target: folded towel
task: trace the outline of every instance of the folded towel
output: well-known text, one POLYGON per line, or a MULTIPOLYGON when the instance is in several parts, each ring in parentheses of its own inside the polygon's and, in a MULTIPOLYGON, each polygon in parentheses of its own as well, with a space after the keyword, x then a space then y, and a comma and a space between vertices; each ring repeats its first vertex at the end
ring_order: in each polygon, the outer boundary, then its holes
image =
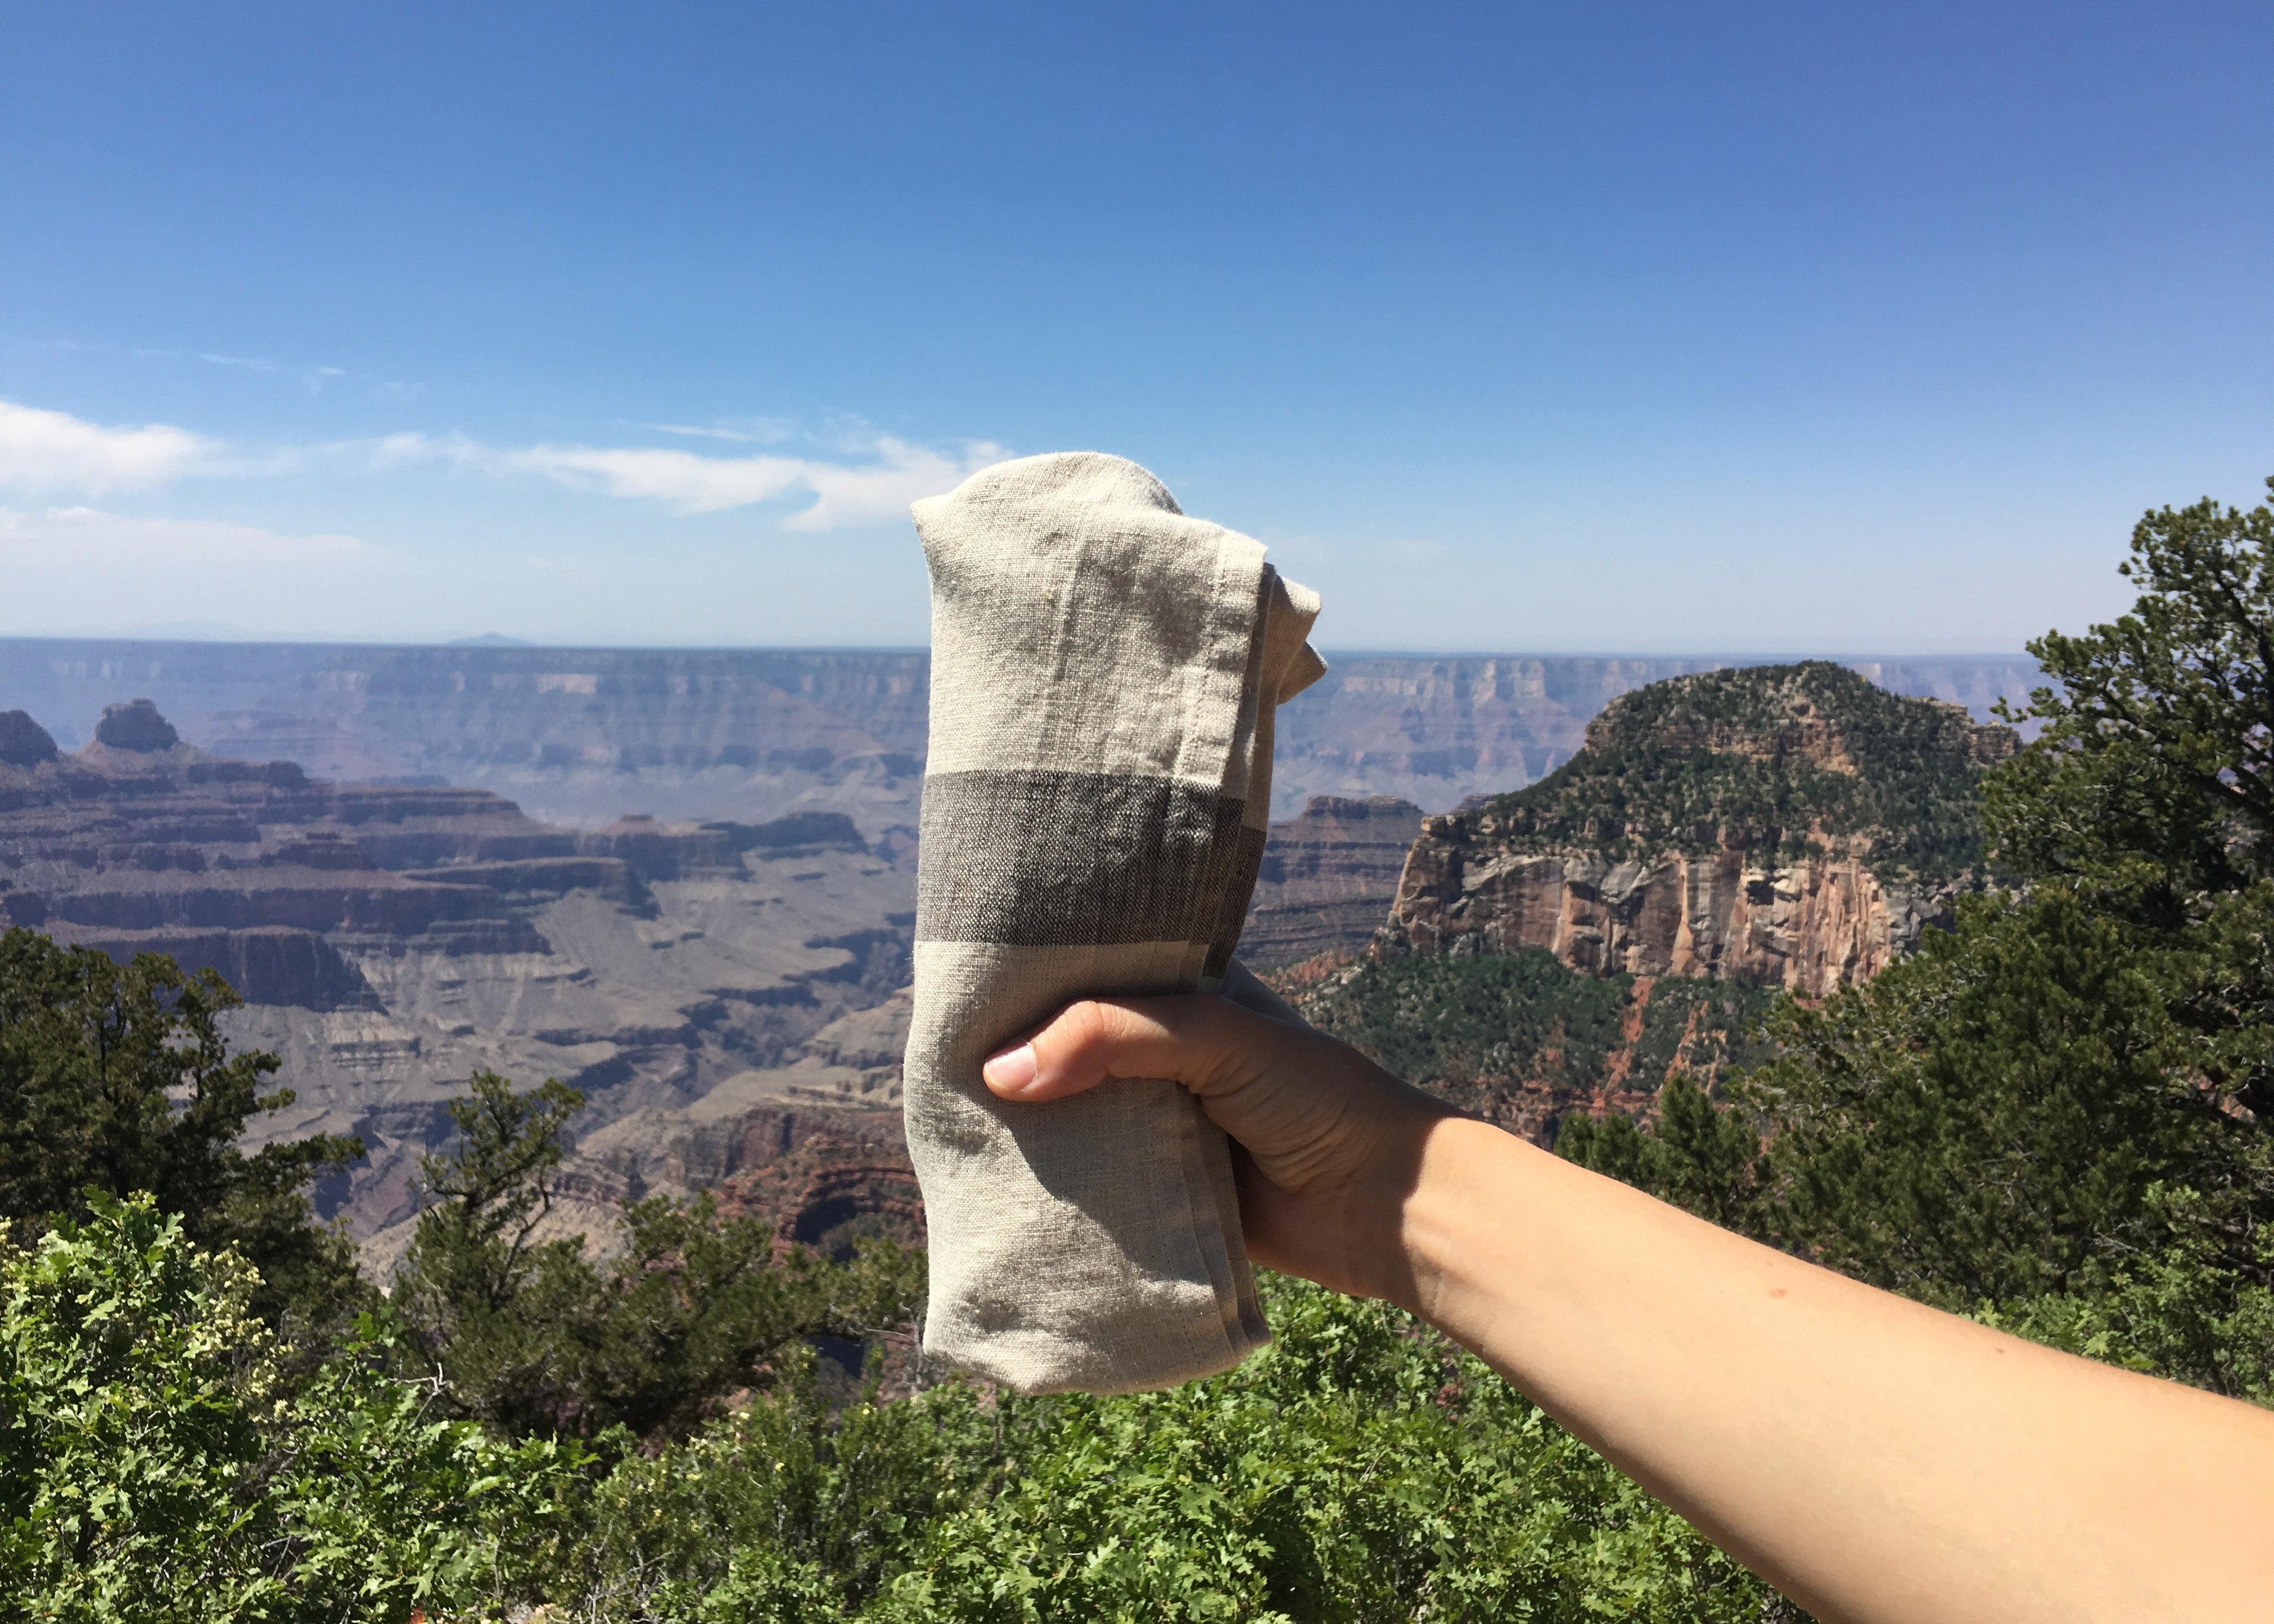
POLYGON ((1021 1392, 1118 1392, 1164 1387, 1231 1368, 1269 1339, 1241 1238, 1228 1142, 1181 1087, 1164 1080, 1121 1081, 1050 1104, 1003 1105, 983 1087, 982 1062, 1076 996, 1187 992, 1219 987, 1246 913, 1266 836, 1274 708, 1325 671, 1305 641, 1319 599, 1276 575, 1254 539, 1184 515, 1156 478, 1122 458, 1076 452, 1002 462, 914 508, 934 591, 930 752, 922 798, 913 1024, 904 1074, 907 1138, 926 1202, 931 1255, 926 1350, 1021 1392))

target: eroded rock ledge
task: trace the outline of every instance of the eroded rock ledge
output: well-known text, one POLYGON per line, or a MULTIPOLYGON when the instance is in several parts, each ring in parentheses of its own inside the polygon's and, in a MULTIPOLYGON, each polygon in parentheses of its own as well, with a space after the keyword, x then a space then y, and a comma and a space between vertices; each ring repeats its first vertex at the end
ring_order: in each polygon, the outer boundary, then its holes
POLYGON ((1374 953, 1502 952, 1540 947, 1585 971, 1732 978, 1816 995, 1871 976, 1916 945, 1921 930, 1947 915, 1953 896, 1987 883, 1976 789, 1981 772, 2016 748, 2011 729, 1974 725, 1959 706, 1891 695, 1838 665, 1811 663, 1684 676, 1621 697, 1590 725, 1586 748, 1541 783, 1467 810, 1424 819, 1374 953))

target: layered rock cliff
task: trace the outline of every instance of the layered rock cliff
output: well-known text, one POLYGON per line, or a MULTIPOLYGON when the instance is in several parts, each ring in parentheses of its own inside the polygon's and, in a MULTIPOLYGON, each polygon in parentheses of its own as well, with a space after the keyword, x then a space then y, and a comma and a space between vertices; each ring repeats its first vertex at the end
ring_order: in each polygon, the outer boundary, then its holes
MULTIPOLYGON (((381 1269, 405 1237, 418 1160, 450 1132, 444 1106, 482 1066, 528 1085, 557 1074, 587 1092, 566 1216, 605 1237, 622 1197, 696 1188, 757 1169, 809 1144, 858 1147, 853 1163, 892 1166, 897 1149, 898 1061, 914 905, 913 862, 870 846, 844 814, 806 811, 763 823, 674 824, 630 816, 595 831, 550 826, 478 788, 327 783, 287 763, 219 758, 188 745, 147 702, 109 707, 93 743, 66 756, 20 714, 0 713, 0 920, 124 959, 148 951, 219 971, 248 1001, 227 1017, 233 1041, 279 1053, 294 1102, 258 1125, 269 1137, 326 1131, 362 1134, 372 1154, 343 1184, 320 1192, 325 1214, 345 1216, 381 1269)), ((842 1222, 847 1172, 766 1185, 785 1230, 819 1235, 842 1222)), ((880 1200, 906 1201, 872 1169, 880 1200)))
POLYGON ((1421 808, 1394 797, 1315 796, 1298 816, 1272 825, 1239 951, 1240 958, 1253 968, 1273 968, 1335 951, 1353 952, 1367 946, 1393 901, 1409 849, 1422 827, 1421 808))
POLYGON ((1981 771, 2016 748, 2011 729, 1977 725, 1956 704, 1894 696, 1841 665, 1814 662, 1702 673, 1655 684, 1617 698, 1590 724, 1585 749, 1539 784, 1462 812, 1428 818, 1409 854, 1376 954, 1509 952, 1536 946, 1585 971, 1730 978, 1816 995, 1872 974, 1916 944, 1919 931, 1984 872, 1976 786, 1981 771))
MULTIPOLYGON (((481 1065, 528 1083, 559 1074, 587 1091, 569 1219, 604 1233, 621 1196, 714 1184, 809 1240, 871 1222, 908 1232, 920 1220, 898 1143, 896 989, 906 983, 925 717, 925 657, 914 652, 386 648, 0 640, 0 918, 123 956, 148 949, 219 969, 250 1001, 231 1017, 237 1041, 278 1051, 298 1101, 264 1132, 358 1132, 371 1160, 322 1199, 385 1259, 404 1236, 418 1159, 448 1133, 443 1105, 481 1065)), ((1243 951, 1266 966, 1360 946, 1397 904, 1404 941, 1434 951, 1538 939, 1572 961, 1673 969, 1671 915, 1694 921, 1683 967, 1728 966, 1777 984, 1863 972, 1881 911, 1896 947, 1936 904, 1847 851, 1819 877, 1808 853, 1677 840, 1615 854, 1592 833, 1510 845, 1458 819, 1420 838, 1411 899, 1398 887, 1422 808, 1530 783, 1579 752, 1587 718, 1630 691, 1711 661, 1346 656, 1281 718, 1276 824, 1243 951), (1492 868, 1509 855, 1562 868, 1492 868)), ((1992 658, 1872 666, 1875 681, 1982 706, 2033 680, 2028 661, 1992 658)))

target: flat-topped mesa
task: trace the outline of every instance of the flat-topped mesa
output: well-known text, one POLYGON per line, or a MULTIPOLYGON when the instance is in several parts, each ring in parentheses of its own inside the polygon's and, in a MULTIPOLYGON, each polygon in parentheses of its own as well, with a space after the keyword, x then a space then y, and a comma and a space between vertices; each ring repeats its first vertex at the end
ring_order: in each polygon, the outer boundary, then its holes
POLYGON ((1540 946, 1582 970, 1729 977, 1820 995, 1841 982, 1865 979, 1915 946, 1921 929, 1946 914, 1952 895, 1984 883, 1978 778, 2019 744, 2012 729, 1974 724, 1962 706, 1894 695, 1840 665, 1810 662, 1680 676, 1620 696, 1588 726, 1585 748, 1541 782, 1470 809, 1425 820, 1374 952, 1501 952, 1540 946))

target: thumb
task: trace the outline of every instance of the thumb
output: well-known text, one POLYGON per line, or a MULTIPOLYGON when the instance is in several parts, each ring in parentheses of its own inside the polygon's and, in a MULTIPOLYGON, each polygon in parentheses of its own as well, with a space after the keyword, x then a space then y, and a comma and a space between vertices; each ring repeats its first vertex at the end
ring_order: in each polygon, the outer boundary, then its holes
POLYGON ((983 1066, 983 1077, 990 1091, 1002 1099, 1036 1103, 1086 1092, 1108 1077, 1167 1079, 1180 1083, 1196 1094, 1205 1094, 1231 1034, 1231 1022, 1254 1019, 1206 994, 1160 997, 1081 1001, 1068 1006, 1022 1043, 991 1056, 983 1066))

